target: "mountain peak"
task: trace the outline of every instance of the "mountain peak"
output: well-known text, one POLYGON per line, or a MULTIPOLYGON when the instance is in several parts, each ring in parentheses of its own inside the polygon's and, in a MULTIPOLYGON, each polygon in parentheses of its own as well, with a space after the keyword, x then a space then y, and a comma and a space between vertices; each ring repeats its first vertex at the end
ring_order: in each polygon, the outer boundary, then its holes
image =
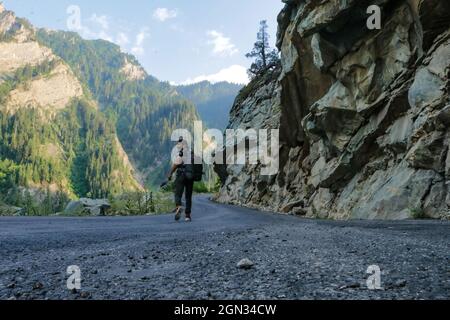
POLYGON ((13 26, 16 21, 16 18, 13 12, 9 11, 6 10, 3 4, 4 3, 0 3, 0 34, 2 34, 8 32, 13 26))

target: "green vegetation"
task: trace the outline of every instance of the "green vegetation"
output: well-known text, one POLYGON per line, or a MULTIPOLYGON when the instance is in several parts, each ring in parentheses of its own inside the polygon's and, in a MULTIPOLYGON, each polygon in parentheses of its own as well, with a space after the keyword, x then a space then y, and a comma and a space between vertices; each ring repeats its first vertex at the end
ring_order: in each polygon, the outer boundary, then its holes
POLYGON ((13 91, 14 86, 13 82, 11 80, 7 80, 0 84, 0 103, 4 103, 7 96, 12 89, 13 91))
POLYGON ((242 85, 223 82, 213 84, 207 81, 202 82, 190 85, 180 86, 176 88, 179 93, 191 101, 196 105, 201 118, 207 127, 223 130, 228 124, 229 113, 234 102, 235 98, 243 86, 242 85))
POLYGON ((7 192, 9 190, 14 187, 15 183, 17 180, 18 171, 19 167, 13 161, 6 159, 4 160, 0 160, 0 193, 3 194, 7 192))
POLYGON ((135 215, 158 214, 171 212, 175 206, 173 201, 173 197, 170 193, 156 192, 128 192, 116 197, 110 197, 111 208, 107 214, 110 215, 126 215, 124 216, 135 215))
MULTIPOLYGON (((122 53, 119 47, 106 41, 85 41, 77 33, 59 32, 47 32, 42 30, 35 36, 41 44, 51 48, 60 58, 34 66, 27 65, 8 76, 4 75, 0 87, 0 104, 5 102, 11 91, 17 88, 25 88, 33 79, 49 76, 58 64, 64 62, 69 65, 83 85, 85 97, 73 101, 66 108, 55 113, 32 108, 16 108, 13 114, 0 107, 0 204, 14 211, 18 207, 23 208, 20 214, 33 215, 47 215, 62 211, 71 198, 81 197, 100 198, 110 198, 117 212, 124 209, 123 214, 142 214, 145 210, 154 213, 170 211, 173 207, 172 196, 165 193, 151 193, 148 199, 147 193, 129 192, 138 189, 136 183, 124 161, 116 136, 118 136, 127 153, 140 170, 145 171, 148 187, 159 185, 165 177, 170 165, 170 155, 173 145, 171 134, 176 129, 192 129, 193 122, 199 119, 196 107, 170 85, 148 76, 141 80, 130 80, 120 71, 126 62, 139 65, 133 56, 122 53), (92 100, 99 102, 100 110, 93 105, 92 100)), ((229 107, 239 86, 220 84, 211 87, 207 86, 193 95, 203 103, 211 103, 217 96, 217 103, 229 107), (226 103, 218 100, 228 99, 226 103)), ((208 182, 196 185, 196 191, 202 192, 211 190, 212 175, 208 175, 208 182)), ((31 29, 28 21, 17 19, 17 28, 22 25, 31 29)), ((0 40, 5 41, 14 36, 16 30, 12 30, 11 34, 5 35, 0 40)))
POLYGON ((124 194, 119 197, 111 199, 112 207, 111 211, 117 214, 128 215, 140 215, 144 214, 153 213, 156 211, 154 198, 153 197, 153 193, 149 192, 133 192, 124 194))
POLYGON ((257 40, 252 51, 246 55, 247 58, 251 58, 255 59, 248 71, 249 76, 253 79, 265 73, 266 71, 275 69, 280 62, 279 54, 277 49, 272 49, 269 44, 269 38, 267 20, 260 21, 260 28, 257 35, 257 40))
MULTIPOLYGON (((129 176, 129 181, 115 178, 114 172, 127 172, 118 153, 113 126, 109 124, 106 118, 97 112, 84 100, 73 101, 71 106, 56 115, 55 119, 49 121, 40 115, 39 111, 35 109, 19 109, 13 116, 0 112, 0 155, 3 160, 0 163, 0 190, 4 195, 13 187, 54 186, 70 195, 100 197, 105 197, 111 194, 118 194, 130 189, 132 182, 129 176)), ((4 201, 18 206, 24 202, 19 199, 11 198, 11 191, 9 198, 4 201)))
POLYGON ((14 75, 8 78, 4 82, 0 84, 0 103, 4 103, 9 93, 20 85, 26 85, 30 81, 38 77, 43 77, 48 76, 55 67, 58 62, 56 59, 51 61, 46 61, 40 64, 35 66, 27 65, 22 67, 15 71, 14 75))
POLYGON ((419 220, 429 219, 428 215, 426 214, 425 210, 419 207, 420 208, 416 208, 410 209, 411 217, 412 219, 419 220))
POLYGON ((59 192, 53 193, 48 189, 44 192, 38 192, 38 194, 32 194, 29 190, 21 189, 15 187, 9 191, 8 199, 13 201, 13 205, 22 208, 21 213, 22 215, 31 216, 47 216, 59 212, 63 211, 69 201, 67 195, 63 192, 59 192))
POLYGON ((195 182, 194 185, 194 192, 197 193, 215 193, 219 191, 220 189, 220 183, 215 183, 214 185, 210 186, 206 185, 208 184, 202 181, 203 182, 195 182))
MULTIPOLYGON (((209 184, 207 180, 207 182, 202 181, 194 183, 194 193, 202 194, 203 193, 217 193, 220 189, 221 186, 220 181, 216 175, 215 178, 214 183, 209 184)), ((172 194, 175 189, 174 183, 173 181, 168 184, 168 185, 164 187, 164 193, 168 193, 172 194)))

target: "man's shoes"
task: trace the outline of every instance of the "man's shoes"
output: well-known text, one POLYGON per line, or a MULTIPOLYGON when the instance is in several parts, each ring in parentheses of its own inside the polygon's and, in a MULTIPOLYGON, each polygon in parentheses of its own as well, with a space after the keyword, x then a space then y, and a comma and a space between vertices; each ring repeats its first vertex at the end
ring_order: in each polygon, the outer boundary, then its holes
POLYGON ((191 216, 190 215, 186 215, 185 222, 192 222, 191 216))
POLYGON ((182 211, 182 207, 178 207, 177 209, 176 207, 175 214, 175 221, 179 221, 181 219, 182 211))

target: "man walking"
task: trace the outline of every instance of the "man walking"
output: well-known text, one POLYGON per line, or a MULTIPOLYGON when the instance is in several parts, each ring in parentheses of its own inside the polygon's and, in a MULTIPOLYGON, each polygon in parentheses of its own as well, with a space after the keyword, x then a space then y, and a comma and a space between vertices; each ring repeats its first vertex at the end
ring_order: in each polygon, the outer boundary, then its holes
POLYGON ((194 182, 194 178, 192 170, 193 166, 191 157, 191 153, 188 145, 181 136, 176 147, 178 154, 173 160, 173 164, 167 180, 171 181, 174 173, 176 172, 175 189, 175 201, 176 205, 175 214, 175 220, 178 221, 181 219, 182 211, 183 211, 182 202, 183 192, 185 195, 185 200, 186 204, 185 213, 185 222, 191 222, 192 201, 194 182))

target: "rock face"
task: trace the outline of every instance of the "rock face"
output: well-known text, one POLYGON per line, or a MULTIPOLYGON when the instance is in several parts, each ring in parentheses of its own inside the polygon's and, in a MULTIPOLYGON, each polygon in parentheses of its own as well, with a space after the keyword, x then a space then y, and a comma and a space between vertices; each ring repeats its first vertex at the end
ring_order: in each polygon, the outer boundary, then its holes
POLYGON ((12 113, 19 108, 30 106, 31 107, 37 106, 54 112, 66 108, 72 99, 82 97, 83 95, 83 90, 81 85, 67 65, 62 63, 52 70, 48 76, 38 78, 29 82, 26 86, 22 86, 10 92, 9 96, 6 103, 6 110, 12 113))
POLYGON ((260 165, 217 167, 224 185, 218 197, 222 202, 314 217, 342 219, 407 219, 419 212, 428 217, 439 218, 450 218, 450 164, 449 138, 450 110, 449 87, 450 53, 450 2, 435 0, 322 1, 288 0, 279 16, 278 45, 281 52, 281 70, 278 77, 272 76, 270 81, 256 80, 241 92, 231 112, 230 128, 280 128, 280 172, 274 176, 260 176, 260 165), (368 5, 378 4, 382 10, 382 30, 369 30, 366 25, 369 16, 366 12, 368 5))
POLYGON ((13 12, 4 10, 0 15, 0 79, 7 79, 13 76, 15 72, 25 67, 37 67, 47 65, 49 70, 45 74, 34 77, 10 91, 1 106, 3 110, 11 114, 23 107, 44 109, 53 113, 66 107, 72 99, 83 97, 83 90, 81 84, 67 64, 59 58, 54 55, 50 49, 39 44, 36 40, 34 27, 24 20, 16 17, 13 12))
POLYGON ((41 46, 36 42, 26 42, 22 43, 6 42, 2 42, 0 45, 0 73, 8 73, 10 74, 14 72, 18 69, 27 65, 35 66, 47 61, 55 59, 50 49, 41 46))
POLYGON ((127 80, 132 81, 146 79, 147 75, 144 69, 138 65, 131 62, 126 58, 125 58, 123 67, 120 71, 122 74, 126 76, 127 80))

